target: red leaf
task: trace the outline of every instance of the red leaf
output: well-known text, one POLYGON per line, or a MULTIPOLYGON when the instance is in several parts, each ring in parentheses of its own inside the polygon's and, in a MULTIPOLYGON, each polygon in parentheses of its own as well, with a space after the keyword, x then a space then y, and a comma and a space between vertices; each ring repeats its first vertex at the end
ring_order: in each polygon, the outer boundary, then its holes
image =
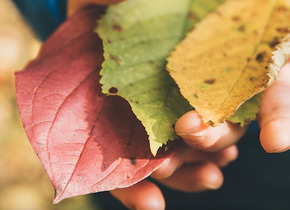
POLYGON ((159 153, 157 157, 152 157, 149 149, 148 138, 143 127, 133 114, 128 104, 124 99, 114 96, 105 97, 101 92, 99 71, 103 60, 101 41, 93 31, 101 10, 100 8, 88 8, 74 16, 64 23, 43 45, 38 57, 27 66, 23 72, 16 73, 16 91, 17 101, 24 126, 31 144, 42 163, 56 191, 55 204, 65 198, 78 195, 127 187, 145 178, 158 168, 172 152, 172 149, 159 153))

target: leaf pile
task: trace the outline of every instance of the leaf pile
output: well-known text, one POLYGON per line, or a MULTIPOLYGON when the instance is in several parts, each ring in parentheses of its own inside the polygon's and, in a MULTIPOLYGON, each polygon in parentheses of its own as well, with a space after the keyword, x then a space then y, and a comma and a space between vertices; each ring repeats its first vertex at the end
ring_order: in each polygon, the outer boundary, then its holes
MULTIPOLYGON (((276 46, 289 31, 290 25, 290 8, 288 0, 254 0, 250 1, 244 0, 239 1, 229 0, 215 11, 200 22, 195 28, 176 48, 169 58, 167 67, 171 75, 175 80, 180 88, 182 94, 201 115, 205 123, 212 126, 216 126, 221 123, 234 114, 239 107, 246 101, 269 86, 276 78, 280 69, 286 62, 289 57, 282 45, 272 54, 276 46)), ((254 118, 255 114, 248 104, 244 106, 235 117, 229 118, 236 122, 243 124, 248 120, 254 118), (252 112, 248 114, 247 111, 252 112)), ((254 99, 250 102, 252 107, 258 111, 259 100, 254 99), (253 101, 258 101, 256 108, 253 101)))

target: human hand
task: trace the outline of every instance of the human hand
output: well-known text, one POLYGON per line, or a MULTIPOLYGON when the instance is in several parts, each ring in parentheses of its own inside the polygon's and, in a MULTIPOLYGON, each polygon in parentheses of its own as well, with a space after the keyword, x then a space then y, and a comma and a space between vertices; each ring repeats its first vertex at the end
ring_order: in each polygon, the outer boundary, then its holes
MULTIPOLYGON (((245 132, 247 128, 242 128, 236 125, 226 122, 214 128, 204 125, 199 116, 195 111, 190 111, 180 118, 176 124, 176 133, 181 136, 186 144, 172 157, 167 160, 164 165, 152 174, 152 177, 167 186, 176 189, 189 192, 196 192, 213 189, 217 189, 223 184, 223 176, 220 168, 226 165, 235 159, 239 153, 235 144, 245 132)), ((287 94, 290 89, 290 65, 288 64, 282 71, 277 80, 271 87, 266 90, 263 98, 258 120, 261 127, 261 144, 267 152, 282 152, 288 149, 290 145, 289 138, 290 134, 287 128, 290 118, 290 100, 287 94)), ((126 206, 132 209, 165 209, 165 202, 163 196, 159 188, 148 180, 144 180, 128 188, 114 190, 111 193, 126 206)), ((74 0, 69 0, 69 14, 91 3, 104 4, 116 3, 122 0, 86 0, 82 1, 74 0)))
MULTIPOLYGON (((151 176, 161 183, 171 188, 187 192, 197 192, 217 189, 223 184, 223 176, 220 167, 224 167, 229 163, 237 158, 238 152, 237 147, 234 145, 244 133, 246 129, 239 126, 226 122, 215 128, 204 125, 200 117, 196 111, 192 111, 187 113, 178 120, 175 127, 176 131, 183 139, 185 143, 174 156, 168 159, 163 166, 153 173, 151 176)), ((131 209, 165 209, 165 201, 161 192, 156 185, 147 180, 144 180, 128 188, 114 190, 110 192, 126 206, 131 209)))
POLYGON ((281 70, 277 79, 264 93, 262 100, 262 105, 260 108, 260 112, 258 116, 258 120, 261 130, 260 137, 260 141, 262 146, 267 152, 272 153, 278 153, 286 151, 290 148, 290 128, 289 130, 290 122, 290 96, 289 98, 290 90, 290 59, 287 64, 281 70))
MULTIPOLYGON (((217 189, 222 185, 223 177, 219 167, 224 166, 236 158, 238 154, 235 144, 244 133, 246 129, 230 123, 226 122, 216 127, 208 127, 204 125, 195 111, 191 111, 180 118, 176 125, 176 131, 190 147, 184 146, 175 156, 171 158, 159 169, 151 175, 169 187, 180 190, 190 192, 195 192, 212 189, 217 189)), ((276 81, 265 91, 258 116, 258 120, 261 129, 260 138, 261 144, 265 150, 270 153, 277 153, 287 151, 290 147, 290 131, 288 127, 290 124, 290 62, 281 70, 281 71, 276 81)), ((146 180, 144 180, 131 187, 112 191, 112 194, 128 207, 140 209, 165 209, 165 202, 161 192, 156 185, 146 180)))

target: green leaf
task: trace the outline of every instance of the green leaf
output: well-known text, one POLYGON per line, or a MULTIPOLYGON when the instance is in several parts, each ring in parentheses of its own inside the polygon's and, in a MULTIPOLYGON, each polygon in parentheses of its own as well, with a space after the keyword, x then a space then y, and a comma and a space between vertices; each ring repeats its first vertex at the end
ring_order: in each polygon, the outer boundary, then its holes
POLYGON ((149 136, 150 146, 152 154, 156 154, 159 147, 171 140, 178 138, 174 131, 174 125, 177 119, 189 110, 193 109, 181 94, 176 84, 166 70, 166 58, 173 49, 185 36, 187 31, 199 20, 212 10, 220 3, 225 0, 207 0, 208 4, 203 3, 203 0, 129 0, 109 7, 106 13, 100 21, 97 31, 103 40, 105 61, 101 73, 102 77, 101 81, 104 94, 118 95, 124 97, 130 104, 134 113, 143 124, 149 136), (194 19, 194 14, 199 17, 194 19), (203 8, 201 13, 200 7, 203 8))
POLYGON ((262 93, 260 93, 256 95, 242 104, 238 109, 233 116, 229 117, 227 120, 233 123, 238 123, 242 126, 244 126, 250 124, 250 122, 256 119, 256 115, 258 114, 261 103, 262 93))

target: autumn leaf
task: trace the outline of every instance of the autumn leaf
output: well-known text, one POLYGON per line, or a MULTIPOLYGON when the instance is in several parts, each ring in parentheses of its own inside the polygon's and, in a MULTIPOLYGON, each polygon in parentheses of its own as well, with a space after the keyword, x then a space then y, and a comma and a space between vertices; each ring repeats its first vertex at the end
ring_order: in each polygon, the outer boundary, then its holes
POLYGON ((290 4, 288 0, 262 0, 242 1, 229 0, 214 12, 197 24, 195 28, 176 48, 169 58, 167 67, 171 75, 175 80, 180 88, 182 94, 201 115, 205 123, 215 126, 221 123, 230 116, 232 116, 242 103, 262 91, 272 83, 277 76, 280 69, 285 63, 289 57, 286 52, 285 47, 281 47, 272 54, 276 46, 289 31, 290 25, 290 4))
POLYGON ((101 93, 99 70, 103 61, 103 51, 101 41, 93 31, 96 20, 99 16, 101 10, 97 8, 87 9, 75 15, 64 23, 43 45, 38 57, 27 66, 23 72, 16 73, 16 96, 22 120, 29 140, 33 148, 47 172, 56 192, 54 203, 58 203, 63 199, 73 196, 118 188, 127 187, 147 177, 163 163, 172 153, 173 148, 178 148, 178 141, 165 152, 160 150, 157 157, 153 157, 149 149, 148 137, 141 123, 136 118, 125 100, 116 96, 107 97, 101 93))
POLYGON ((101 73, 102 77, 101 81, 103 92, 110 95, 118 95, 124 97, 130 104, 134 113, 144 126, 149 136, 151 152, 155 155, 159 147, 171 140, 179 138, 174 131, 174 125, 177 119, 192 108, 180 93, 179 89, 166 70, 166 58, 174 47, 177 44, 183 39, 189 27, 191 27, 224 0, 217 0, 205 1, 209 4, 205 4, 202 0, 133 0, 129 0, 116 5, 110 6, 105 15, 101 20, 97 31, 102 39, 104 46, 104 55, 105 59, 101 73))

